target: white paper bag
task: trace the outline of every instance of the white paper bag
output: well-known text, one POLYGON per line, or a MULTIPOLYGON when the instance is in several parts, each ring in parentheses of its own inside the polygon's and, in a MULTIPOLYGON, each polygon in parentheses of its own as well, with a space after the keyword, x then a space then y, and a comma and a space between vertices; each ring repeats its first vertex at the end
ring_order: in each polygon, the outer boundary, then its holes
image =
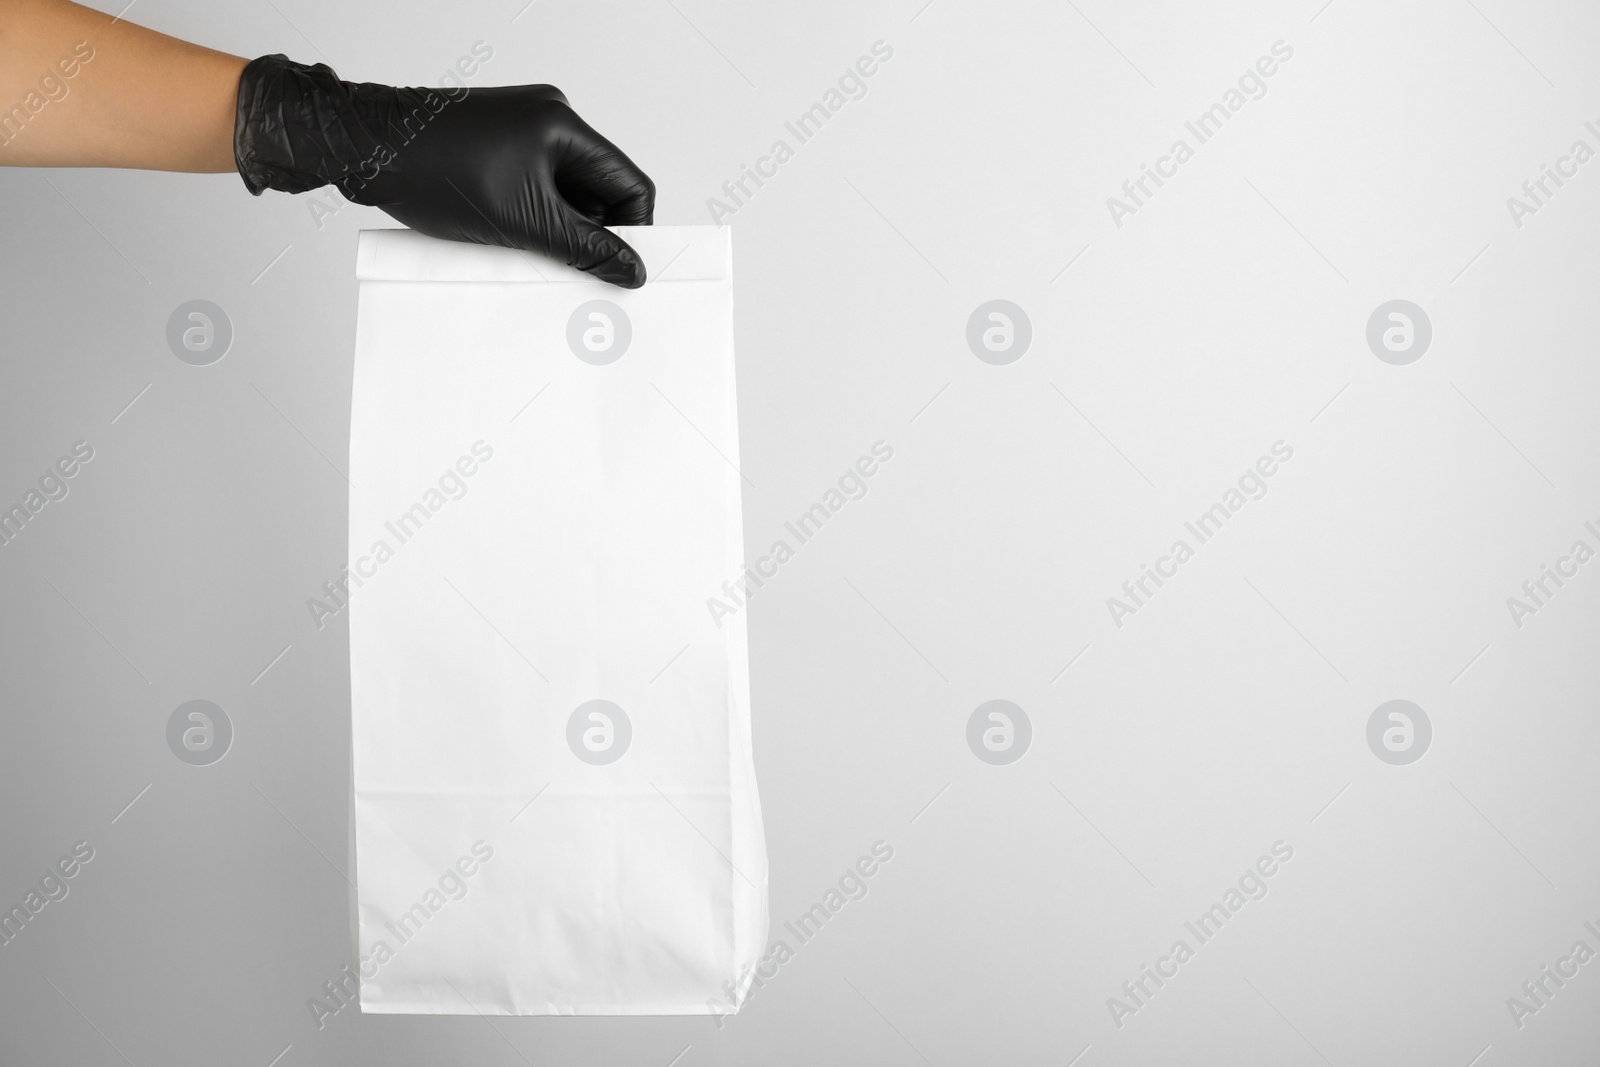
POLYGON ((744 614, 712 622, 705 603, 744 570, 728 229, 696 226, 618 228, 648 265, 648 285, 626 292, 542 257, 387 230, 363 232, 350 451, 350 643, 361 1010, 369 1013, 680 1014, 730 1011, 742 1001, 767 937, 767 866, 752 759, 744 614))

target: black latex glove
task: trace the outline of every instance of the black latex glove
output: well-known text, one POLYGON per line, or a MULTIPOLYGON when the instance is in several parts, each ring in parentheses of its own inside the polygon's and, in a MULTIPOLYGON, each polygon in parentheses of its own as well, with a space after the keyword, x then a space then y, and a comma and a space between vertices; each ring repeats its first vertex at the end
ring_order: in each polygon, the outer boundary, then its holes
POLYGON ((243 71, 238 92, 234 146, 237 166, 252 195, 269 188, 296 193, 334 183, 352 202, 377 207, 413 229, 435 237, 540 251, 625 288, 643 286, 647 272, 637 252, 603 226, 651 224, 655 185, 628 157, 579 118, 556 87, 541 85, 444 90, 344 82, 326 65, 303 66, 277 53, 252 60, 243 71))

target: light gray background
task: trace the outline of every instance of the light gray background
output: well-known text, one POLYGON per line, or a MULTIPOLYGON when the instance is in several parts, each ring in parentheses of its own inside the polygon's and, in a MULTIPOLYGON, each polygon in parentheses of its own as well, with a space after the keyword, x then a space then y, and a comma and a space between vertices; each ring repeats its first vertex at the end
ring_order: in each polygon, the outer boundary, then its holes
POLYGON ((0 1059, 9 1064, 574 1064, 897 1063, 1580 1064, 1600 1050, 1600 963, 1590 963, 1519 1030, 1505 1002, 1600 921, 1594 709, 1600 564, 1590 564, 1519 630, 1504 603, 1597 520, 1595 239, 1600 236, 1600 162, 1591 162, 1519 230, 1505 201, 1600 119, 1600 9, 1574 2, 1014 3, 467 2, 139 1, 127 17, 232 52, 330 60, 344 77, 426 85, 480 38, 496 50, 475 85, 551 81, 658 181, 658 223, 709 222, 706 203, 880 38, 895 56, 733 219, 747 546, 763 550, 879 438, 896 456, 750 604, 757 760, 770 847, 775 937, 880 838, 896 856, 733 1020, 334 1017, 319 1031, 305 1003, 349 957, 347 858, 348 660, 343 616, 319 633, 304 606, 344 558, 355 230, 387 220, 353 205, 318 228, 302 197, 249 198, 236 177, 94 172, 2 172, 0 498, 8 506, 80 438, 97 456, 0 556, 6 740, 0 751, 0 897, 7 906, 80 838, 97 856, 0 957, 0 1059), (1295 457, 1136 617, 1114 628, 1104 602, 1280 438, 1295 457), (1280 838, 1294 860, 1120 1030, 1105 1004, 1280 838), (1295 56, 1120 230, 1104 204, 1279 39, 1295 56), (1433 347, 1409 367, 1380 363, 1363 339, 1369 313, 1392 298, 1415 300, 1433 320, 1433 347), (197 769, 167 750, 167 716, 194 697, 223 705, 237 733, 225 760, 197 769), (168 314, 196 297, 225 307, 237 336, 212 367, 181 364, 163 340, 168 314), (1366 747, 1367 716, 1394 697, 1426 708, 1435 737, 1420 763, 1390 767, 1366 747), (967 315, 997 297, 1027 309, 1033 347, 1009 367, 981 363, 965 346, 967 315), (969 713, 997 697, 1027 709, 1033 748, 1008 767, 981 763, 965 744, 969 713))

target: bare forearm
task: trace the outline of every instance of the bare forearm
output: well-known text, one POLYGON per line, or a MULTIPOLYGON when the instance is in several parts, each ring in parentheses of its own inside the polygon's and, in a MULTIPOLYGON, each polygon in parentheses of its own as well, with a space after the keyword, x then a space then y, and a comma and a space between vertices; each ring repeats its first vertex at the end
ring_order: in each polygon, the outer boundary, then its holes
POLYGON ((182 41, 64 0, 0 0, 0 165, 64 167, 114 167, 197 172, 225 172, 235 170, 232 142, 237 85, 246 60, 182 41))

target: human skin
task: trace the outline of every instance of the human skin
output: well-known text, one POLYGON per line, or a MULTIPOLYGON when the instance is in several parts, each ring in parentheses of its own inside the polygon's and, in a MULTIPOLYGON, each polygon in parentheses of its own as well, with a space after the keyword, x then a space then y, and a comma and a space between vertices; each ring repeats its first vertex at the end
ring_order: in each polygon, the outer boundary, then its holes
POLYGON ((206 173, 234 172, 233 135, 238 84, 246 59, 194 45, 65 0, 0 0, 0 165, 47 167, 108 167, 206 173), (94 58, 78 64, 75 76, 65 77, 57 63, 72 59, 78 42, 87 42, 94 58), (67 93, 53 100, 40 83, 49 77, 67 93), (27 105, 29 95, 48 102, 34 114, 27 105), (25 121, 15 121, 18 106, 25 121))

